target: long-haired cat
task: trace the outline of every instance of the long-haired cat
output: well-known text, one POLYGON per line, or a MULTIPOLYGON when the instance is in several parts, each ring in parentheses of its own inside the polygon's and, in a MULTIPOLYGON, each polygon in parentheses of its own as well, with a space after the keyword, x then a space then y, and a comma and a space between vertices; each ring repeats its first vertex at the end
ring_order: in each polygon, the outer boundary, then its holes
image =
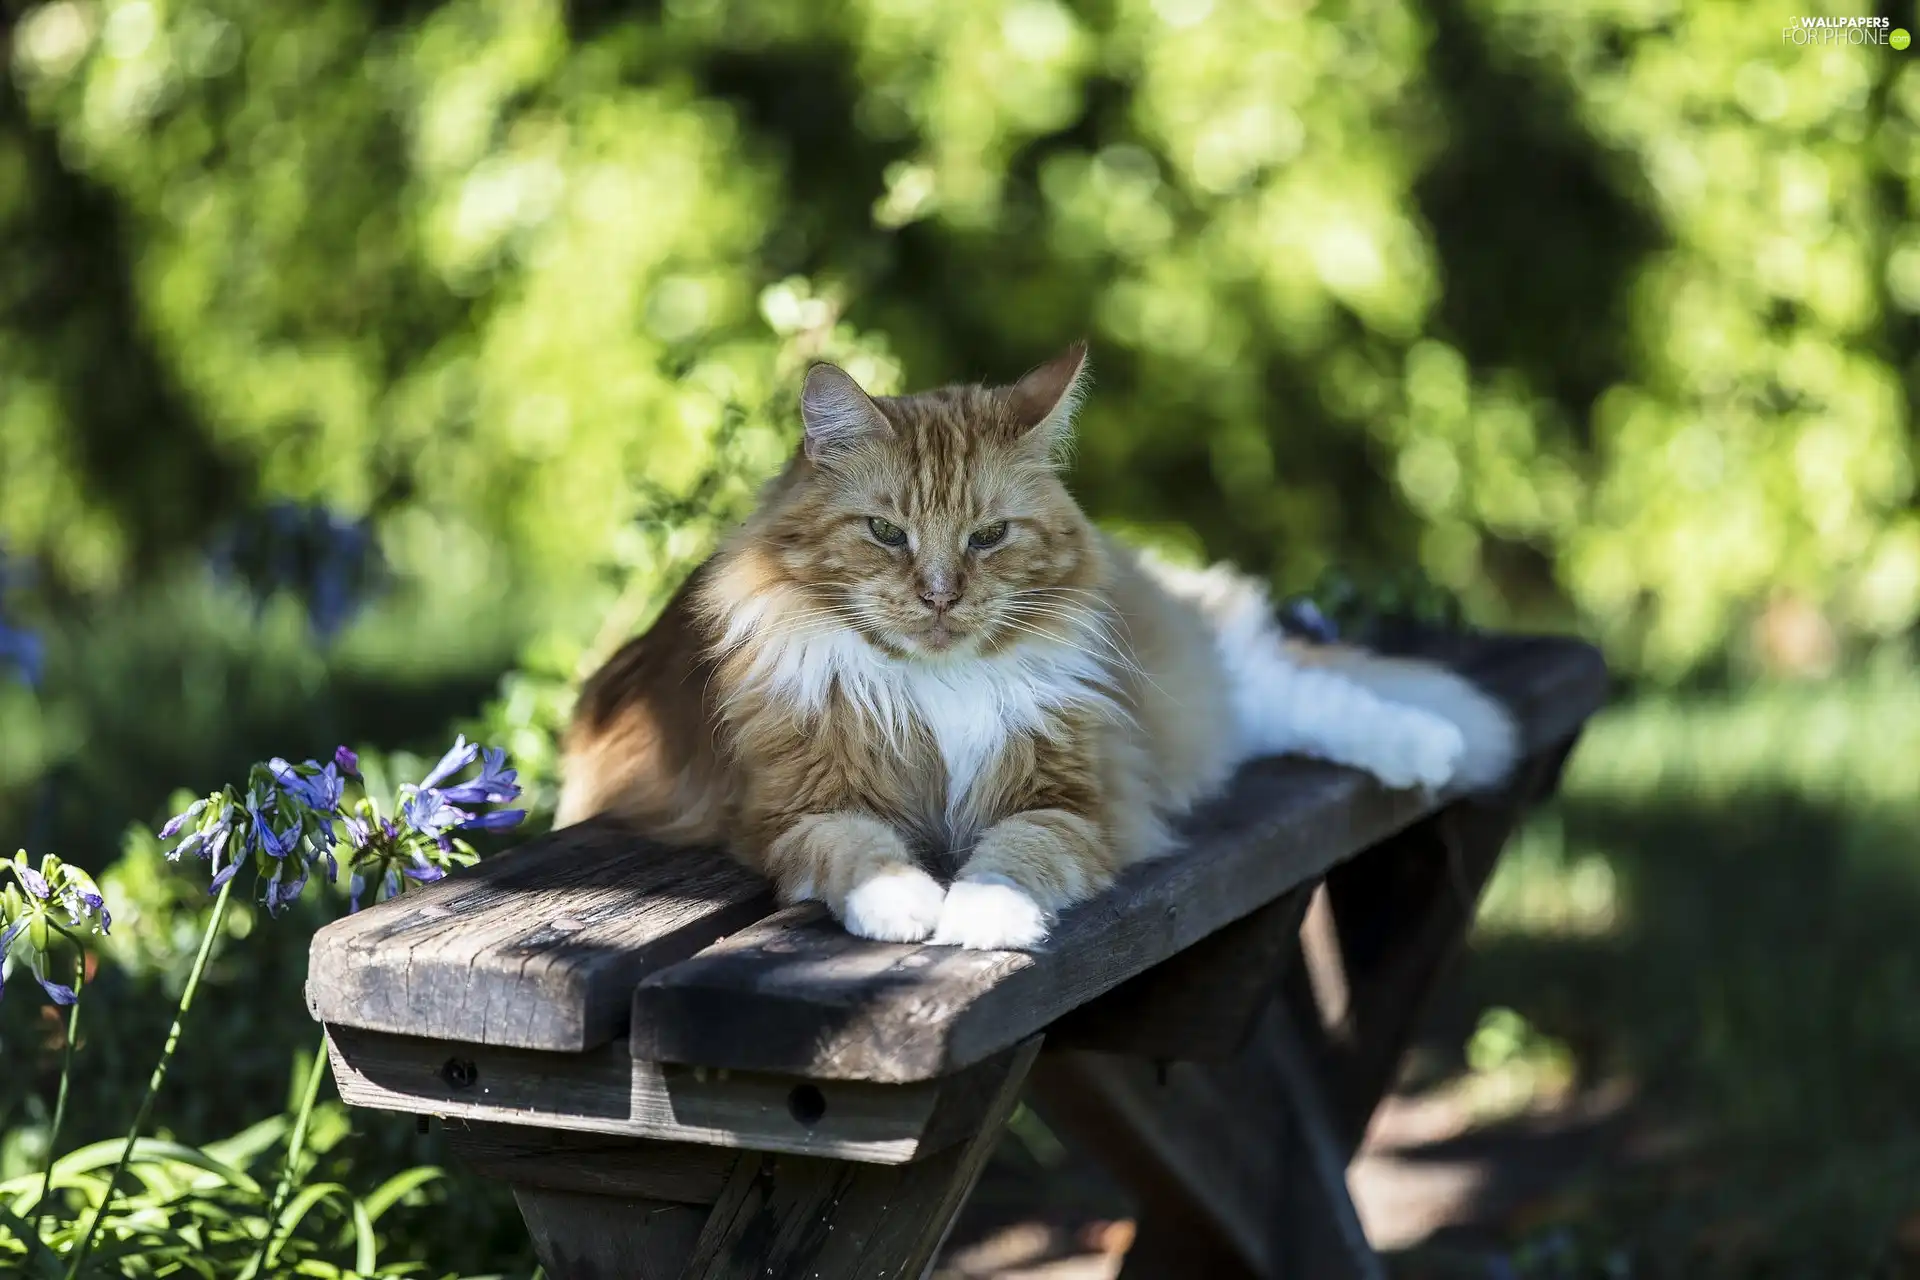
POLYGON ((1241 761, 1291 751, 1360 767, 1392 787, 1486 786, 1506 774, 1516 754, 1515 725, 1496 701, 1447 670, 1342 648, 1299 646, 1281 635, 1260 585, 1222 566, 1199 573, 1158 565, 1097 533, 1058 477, 1087 374, 1083 344, 1006 387, 956 386, 903 397, 870 397, 839 367, 815 365, 803 389, 804 444, 740 530, 690 577, 648 633, 630 642, 585 684, 568 739, 560 823, 611 811, 662 841, 721 845, 772 880, 782 901, 820 900, 853 933, 873 939, 1025 949, 1042 941, 1056 913, 1105 889, 1126 866, 1172 851, 1168 821, 1221 790, 1241 761))

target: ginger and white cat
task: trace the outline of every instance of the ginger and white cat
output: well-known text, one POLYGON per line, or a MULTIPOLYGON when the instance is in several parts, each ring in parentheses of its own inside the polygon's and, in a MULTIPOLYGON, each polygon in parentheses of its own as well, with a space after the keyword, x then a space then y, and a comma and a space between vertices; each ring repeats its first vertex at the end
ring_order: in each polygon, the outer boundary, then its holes
POLYGON ((772 880, 782 901, 821 900, 850 932, 873 939, 1024 949, 1042 942, 1056 913, 1105 889, 1126 866, 1171 851, 1168 821, 1221 790, 1239 764, 1254 756, 1299 752, 1367 770, 1391 787, 1487 786, 1507 774, 1517 751, 1515 724, 1499 703, 1444 668, 1283 638, 1261 585, 1223 566, 1197 573, 1158 564, 1098 534, 1063 486, 1057 468, 1087 376, 1083 344, 1005 388, 951 387, 904 397, 871 398, 840 368, 816 365, 803 391, 804 445, 730 542, 694 572, 648 633, 630 642, 585 684, 568 738, 560 824, 610 811, 665 842, 719 844, 772 880))

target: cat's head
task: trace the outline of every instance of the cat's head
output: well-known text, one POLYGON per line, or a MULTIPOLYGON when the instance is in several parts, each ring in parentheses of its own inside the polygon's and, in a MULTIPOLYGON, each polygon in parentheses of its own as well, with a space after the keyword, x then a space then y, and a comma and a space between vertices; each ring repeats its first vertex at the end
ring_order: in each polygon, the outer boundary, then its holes
POLYGON ((883 651, 899 657, 960 656, 1001 651, 1026 639, 1082 636, 1105 567, 1091 526, 1058 477, 1058 464, 1070 440, 1073 414, 1087 382, 1087 349, 1081 343, 1007 387, 957 386, 901 397, 869 397, 846 371, 824 363, 811 369, 803 391, 804 447, 754 529, 784 578, 815 612, 808 626, 849 626, 883 651))

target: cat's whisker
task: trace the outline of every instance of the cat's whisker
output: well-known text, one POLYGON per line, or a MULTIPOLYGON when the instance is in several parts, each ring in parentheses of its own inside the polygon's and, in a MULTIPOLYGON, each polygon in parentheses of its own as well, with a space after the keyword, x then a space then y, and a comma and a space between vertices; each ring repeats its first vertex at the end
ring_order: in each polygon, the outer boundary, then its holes
MULTIPOLYGON (((1060 620, 1093 624, 1091 631, 1082 633, 1101 644, 1106 652, 1105 660, 1124 671, 1137 676, 1164 696, 1172 697, 1108 631, 1105 617, 1097 614, 1056 611, 1050 614, 1040 614, 1060 620)), ((1009 606, 1011 610, 1035 616, 1033 602, 1019 602, 1009 606)), ((1059 643, 1071 643, 1062 637, 1029 627, 1020 628, 1036 635, 1043 635, 1059 643)), ((1101 660, 1101 656, 1083 648, 1073 646, 1086 655, 1101 660)))
POLYGON ((1094 640, 1113 651, 1117 658, 1126 659, 1125 652, 1110 632, 1107 619, 1095 611, 1069 609, 1026 601, 1015 601, 1008 605, 1008 612, 1030 619, 1043 619, 1061 622, 1071 628, 1075 634, 1094 640))
POLYGON ((1118 667, 1124 670, 1139 672, 1139 668, 1123 654, 1116 652, 1103 652, 1075 642, 1071 638, 1046 630, 1026 621, 1013 618, 1003 618, 999 620, 1010 629, 1034 636, 1103 664, 1118 667))

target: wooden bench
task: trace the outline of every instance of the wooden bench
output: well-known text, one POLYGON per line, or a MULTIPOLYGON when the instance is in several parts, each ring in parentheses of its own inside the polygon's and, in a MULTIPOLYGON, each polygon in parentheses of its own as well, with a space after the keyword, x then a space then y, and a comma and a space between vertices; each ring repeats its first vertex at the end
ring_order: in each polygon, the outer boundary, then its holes
POLYGON ((924 1276, 1024 1088, 1039 1112, 1101 1161, 1138 1197, 1140 1226, 1126 1277, 1380 1277, 1347 1194, 1344 1173, 1445 959, 1459 947, 1502 843, 1522 810, 1551 791, 1580 727, 1605 698, 1607 673, 1593 648, 1570 640, 1483 635, 1424 637, 1409 645, 1448 661, 1509 702, 1525 728, 1526 761, 1503 794, 1466 798, 1386 791, 1356 772, 1303 761, 1258 761, 1189 825, 1183 854, 1135 870, 1113 891, 1066 916, 1041 952, 1025 954, 872 943, 847 936, 813 905, 777 910, 762 881, 716 853, 659 849, 601 821, 561 831, 322 929, 311 948, 308 1005, 329 1032, 335 1081, 349 1104, 440 1118, 457 1152, 479 1172, 511 1183, 549 1280, 924 1276))

